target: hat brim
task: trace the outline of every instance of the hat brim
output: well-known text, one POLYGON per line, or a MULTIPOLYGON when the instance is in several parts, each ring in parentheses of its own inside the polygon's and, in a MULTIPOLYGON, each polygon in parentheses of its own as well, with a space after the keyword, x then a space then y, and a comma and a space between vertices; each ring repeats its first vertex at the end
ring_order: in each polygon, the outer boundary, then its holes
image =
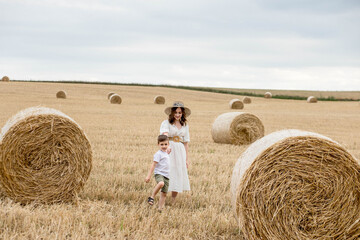
MULTIPOLYGON (((189 108, 185 107, 181 107, 179 108, 184 108, 186 116, 187 117, 189 117, 191 114, 191 110, 189 108)), ((171 109, 174 107, 167 107, 164 111, 166 115, 170 115, 171 113, 171 109)))

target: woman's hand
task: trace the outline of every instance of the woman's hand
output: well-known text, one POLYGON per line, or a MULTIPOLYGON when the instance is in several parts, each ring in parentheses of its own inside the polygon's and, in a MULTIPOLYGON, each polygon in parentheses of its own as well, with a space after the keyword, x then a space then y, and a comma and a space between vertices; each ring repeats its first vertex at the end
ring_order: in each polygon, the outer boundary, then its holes
POLYGON ((168 155, 169 154, 171 153, 171 147, 168 147, 166 151, 168 155))

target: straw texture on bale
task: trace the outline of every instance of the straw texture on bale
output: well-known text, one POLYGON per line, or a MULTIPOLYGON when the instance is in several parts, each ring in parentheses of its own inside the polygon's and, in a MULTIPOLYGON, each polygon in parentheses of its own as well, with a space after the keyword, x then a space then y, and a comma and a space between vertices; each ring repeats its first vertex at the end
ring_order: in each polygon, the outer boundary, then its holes
POLYGON ((2 81, 10 81, 9 77, 7 76, 3 76, 2 79, 2 81))
POLYGON ((114 94, 112 95, 111 95, 110 99, 110 103, 115 104, 121 104, 122 100, 120 96, 118 94, 114 94))
POLYGON ((62 98, 65 99, 67 95, 65 91, 61 90, 62 91, 58 91, 56 94, 57 99, 58 98, 62 98))
POLYGON ((251 102, 251 98, 246 96, 245 96, 242 101, 243 101, 244 104, 250 104, 251 102))
POLYGON ((109 92, 107 96, 108 99, 110 99, 110 97, 114 94, 116 93, 112 92, 109 92))
POLYGON ((239 112, 230 112, 219 115, 215 120, 212 126, 212 137, 215 143, 220 143, 233 144, 238 145, 249 144, 264 136, 264 127, 260 119, 254 115, 249 113, 239 112))
POLYGON ((268 135, 255 142, 241 155, 236 164, 233 171, 231 183, 232 205, 242 233, 247 240, 264 239, 358 239, 360 235, 360 167, 355 158, 337 143, 330 139, 319 134, 297 130, 283 130, 268 135))
POLYGON ((2 191, 9 197, 15 201, 26 204, 31 202, 38 203, 49 203, 70 202, 76 200, 78 192, 82 189, 89 176, 92 166, 92 152, 90 142, 81 127, 72 119, 63 113, 54 109, 39 107, 34 107, 23 110, 11 118, 2 129, 0 137, 0 183, 2 191))
POLYGON ((317 103, 317 98, 313 96, 309 96, 307 99, 307 102, 310 103, 317 103))
POLYGON ((243 109, 244 107, 244 105, 242 101, 238 99, 232 99, 231 101, 230 99, 229 105, 231 109, 243 109))
POLYGON ((159 95, 157 96, 155 96, 154 101, 155 104, 165 104, 165 98, 163 96, 159 95))
POLYGON ((272 98, 272 94, 270 92, 266 92, 264 95, 265 98, 272 98))

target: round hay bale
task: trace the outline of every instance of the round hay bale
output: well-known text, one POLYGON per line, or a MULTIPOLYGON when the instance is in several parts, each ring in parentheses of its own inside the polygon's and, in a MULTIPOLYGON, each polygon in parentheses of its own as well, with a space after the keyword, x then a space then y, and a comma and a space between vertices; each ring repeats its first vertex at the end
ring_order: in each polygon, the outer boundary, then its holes
POLYGON ((249 144, 264 136, 264 127, 262 123, 259 118, 254 115, 249 113, 239 112, 230 112, 219 115, 215 120, 212 126, 212 137, 215 143, 220 143, 233 144, 238 145, 249 144))
POLYGON ((110 97, 114 94, 116 93, 112 92, 109 92, 107 96, 108 99, 110 99, 110 97))
POLYGON ((6 81, 6 82, 10 81, 9 77, 7 76, 3 76, 2 79, 2 81, 6 81))
POLYGON ((24 110, 18 113, 10 119, 2 129, 0 136, 0 184, 5 194, 16 202, 27 203, 48 203, 69 202, 77 199, 78 192, 82 189, 89 176, 92 166, 92 152, 90 142, 81 127, 72 119, 63 113, 54 109, 39 107, 33 107, 24 110))
POLYGON ((272 94, 270 92, 266 92, 264 95, 265 98, 272 98, 272 94))
POLYGON ((112 95, 111 95, 110 99, 110 103, 115 104, 121 104, 122 100, 120 96, 118 94, 114 94, 112 95))
POLYGON ((307 102, 310 103, 317 103, 317 98, 313 96, 309 96, 307 99, 307 102))
POLYGON ((242 101, 238 99, 232 99, 229 103, 231 109, 243 109, 244 107, 244 105, 242 101))
POLYGON ((159 95, 157 96, 155 96, 154 101, 155 104, 165 104, 165 98, 163 96, 159 95))
POLYGON ((66 98, 67 95, 65 91, 61 90, 62 91, 58 91, 56 94, 56 97, 59 98, 67 99, 66 98))
POLYGON ((250 104, 251 102, 251 98, 246 96, 245 96, 242 101, 244 104, 250 104))
POLYGON ((253 143, 239 158, 234 168, 231 183, 231 192, 233 209, 241 230, 246 239, 356 239, 360 236, 360 165, 356 162, 355 158, 337 143, 330 139, 319 134, 297 130, 283 130, 268 135, 253 143))

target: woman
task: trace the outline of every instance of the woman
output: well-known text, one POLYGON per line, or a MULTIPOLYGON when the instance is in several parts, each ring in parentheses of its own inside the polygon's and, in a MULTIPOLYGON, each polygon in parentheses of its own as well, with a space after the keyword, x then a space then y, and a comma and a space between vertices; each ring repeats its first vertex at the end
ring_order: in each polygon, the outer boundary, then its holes
POLYGON ((191 113, 190 109, 184 106, 183 102, 174 102, 172 107, 167 107, 164 112, 168 115, 168 119, 163 121, 160 128, 160 134, 168 135, 170 142, 170 146, 171 150, 170 155, 170 180, 168 192, 172 191, 171 192, 172 202, 174 202, 178 193, 183 191, 190 190, 189 178, 188 176, 187 167, 189 166, 188 149, 188 143, 190 140, 189 131, 189 127, 186 119, 191 113))

